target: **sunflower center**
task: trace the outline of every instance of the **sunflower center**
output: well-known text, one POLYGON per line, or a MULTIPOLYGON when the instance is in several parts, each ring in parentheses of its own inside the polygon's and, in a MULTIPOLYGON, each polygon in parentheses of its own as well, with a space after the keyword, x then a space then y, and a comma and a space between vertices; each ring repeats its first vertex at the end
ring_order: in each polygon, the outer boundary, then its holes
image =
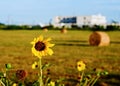
POLYGON ((81 65, 78 65, 78 67, 81 67, 81 65))
POLYGON ((45 44, 42 42, 38 41, 35 45, 35 49, 38 51, 41 51, 45 49, 45 44))

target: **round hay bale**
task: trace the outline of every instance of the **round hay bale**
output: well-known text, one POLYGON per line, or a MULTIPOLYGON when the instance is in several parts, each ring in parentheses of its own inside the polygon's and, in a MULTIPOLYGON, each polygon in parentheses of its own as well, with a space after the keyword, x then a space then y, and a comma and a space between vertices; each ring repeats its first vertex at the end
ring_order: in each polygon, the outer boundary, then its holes
POLYGON ((46 32, 49 30, 47 28, 43 28, 43 31, 46 32))
POLYGON ((67 33, 67 29, 65 28, 63 28, 59 31, 61 31, 61 33, 67 33))
POLYGON ((94 32, 90 35, 89 40, 90 45, 95 46, 108 46, 110 43, 110 39, 108 35, 109 34, 107 34, 104 32, 96 31, 94 32))

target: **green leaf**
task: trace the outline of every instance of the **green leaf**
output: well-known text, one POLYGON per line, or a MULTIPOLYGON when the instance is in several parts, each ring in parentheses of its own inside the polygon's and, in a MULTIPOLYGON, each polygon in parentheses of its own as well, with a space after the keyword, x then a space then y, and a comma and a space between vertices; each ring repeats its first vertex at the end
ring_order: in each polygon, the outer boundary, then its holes
POLYGON ((49 62, 48 64, 44 64, 42 67, 42 69, 45 69, 51 66, 51 64, 49 62))

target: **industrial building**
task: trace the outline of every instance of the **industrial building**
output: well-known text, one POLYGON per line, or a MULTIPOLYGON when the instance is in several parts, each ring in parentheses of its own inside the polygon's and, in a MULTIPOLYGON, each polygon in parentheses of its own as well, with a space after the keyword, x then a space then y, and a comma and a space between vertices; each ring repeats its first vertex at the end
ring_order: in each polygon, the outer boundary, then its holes
POLYGON ((106 25, 107 23, 106 17, 99 14, 97 15, 83 16, 57 16, 53 18, 53 25, 56 27, 68 26, 69 27, 72 25, 76 25, 82 27, 80 26, 86 25, 90 26, 97 25, 106 25))

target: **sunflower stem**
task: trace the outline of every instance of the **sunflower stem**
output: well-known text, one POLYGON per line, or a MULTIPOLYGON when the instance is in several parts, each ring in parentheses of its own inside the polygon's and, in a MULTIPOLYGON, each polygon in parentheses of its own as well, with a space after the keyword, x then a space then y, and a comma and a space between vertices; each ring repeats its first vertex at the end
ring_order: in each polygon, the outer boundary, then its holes
POLYGON ((5 86, 5 85, 0 79, 0 83, 3 85, 1 86, 5 86))
POLYGON ((80 86, 84 83, 81 82, 83 81, 84 71, 82 71, 80 82, 80 86))
POLYGON ((96 82, 100 77, 101 76, 97 76, 93 82, 91 86, 95 86, 94 85, 96 82))
POLYGON ((43 86, 42 73, 42 60, 43 59, 39 58, 39 62, 40 72, 39 78, 40 86, 43 86))

